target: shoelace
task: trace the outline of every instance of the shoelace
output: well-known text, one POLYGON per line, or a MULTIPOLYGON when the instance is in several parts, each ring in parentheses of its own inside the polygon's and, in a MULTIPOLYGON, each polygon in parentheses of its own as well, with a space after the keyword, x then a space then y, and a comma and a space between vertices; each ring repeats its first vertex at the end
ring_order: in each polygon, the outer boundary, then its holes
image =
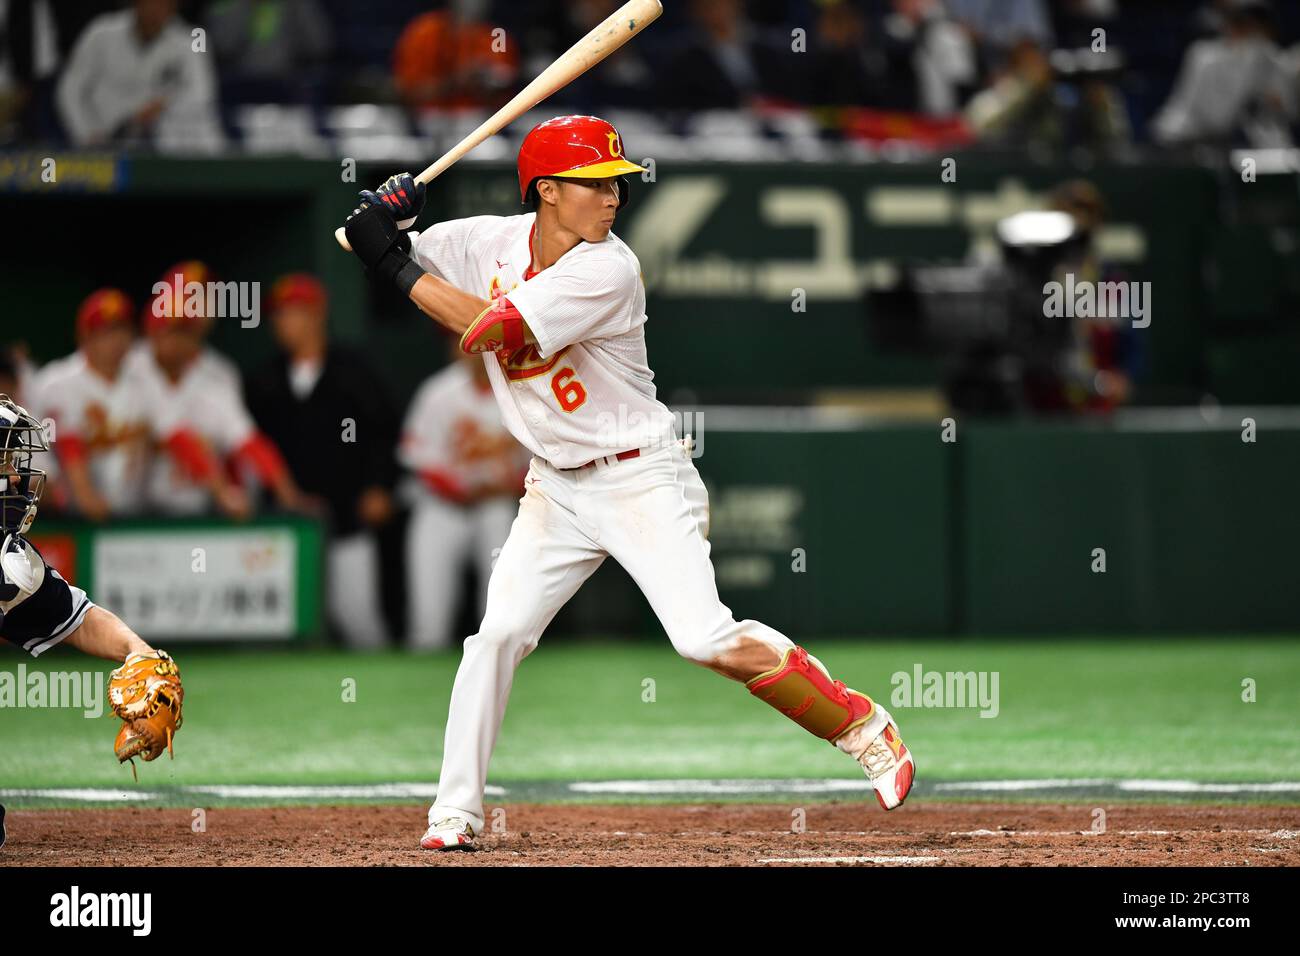
POLYGON ((890 769, 897 761, 885 740, 882 733, 868 746, 859 759, 860 764, 865 768, 870 779, 874 780, 890 769))
POLYGON ((434 822, 433 827, 438 830, 451 829, 462 829, 467 830, 468 826, 464 821, 458 818, 444 818, 434 822))

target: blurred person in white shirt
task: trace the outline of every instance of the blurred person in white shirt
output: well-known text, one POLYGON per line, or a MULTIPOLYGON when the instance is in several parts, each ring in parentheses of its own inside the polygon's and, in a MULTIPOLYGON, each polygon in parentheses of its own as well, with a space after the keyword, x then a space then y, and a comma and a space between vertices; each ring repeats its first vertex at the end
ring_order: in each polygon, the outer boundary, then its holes
POLYGON ((217 115, 217 78, 207 46, 177 14, 177 0, 134 0, 130 9, 103 14, 90 22, 77 40, 58 83, 55 100, 69 139, 77 146, 151 145, 163 152, 211 153, 219 151, 225 142, 217 115))
POLYGON ((517 511, 530 456, 504 426, 482 358, 454 348, 455 361, 425 381, 415 395, 403 425, 398 461, 413 474, 406 490, 412 505, 407 544, 409 646, 426 651, 451 646, 457 610, 457 589, 462 578, 457 569, 472 561, 477 577, 477 614, 480 619, 486 606, 487 586, 495 556, 507 537, 517 511))
POLYGON ((270 490, 279 506, 289 511, 307 510, 308 503, 293 480, 277 447, 258 431, 244 403, 239 375, 233 364, 205 344, 212 319, 186 313, 184 288, 191 283, 211 281, 211 271, 200 261, 179 262, 162 277, 169 288, 151 299, 144 316, 146 339, 128 355, 126 373, 138 384, 157 452, 148 481, 148 500, 154 508, 173 515, 199 515, 213 507, 231 517, 242 518, 251 513, 250 497, 230 472, 249 477, 270 490))
POLYGON ((1240 137, 1254 147, 1285 147, 1293 143, 1289 127, 1297 115, 1295 76, 1273 38, 1272 6, 1262 0, 1231 0, 1223 11, 1220 36, 1194 42, 1186 52, 1171 95, 1151 123, 1153 139, 1166 146, 1194 142, 1228 142, 1240 137))
POLYGON ((43 366, 33 380, 30 408, 55 424, 50 437, 69 498, 68 509, 96 523, 114 516, 137 514, 143 502, 142 492, 149 454, 146 415, 137 385, 122 369, 134 339, 134 307, 123 291, 114 288, 102 288, 82 301, 76 316, 77 352, 43 366))

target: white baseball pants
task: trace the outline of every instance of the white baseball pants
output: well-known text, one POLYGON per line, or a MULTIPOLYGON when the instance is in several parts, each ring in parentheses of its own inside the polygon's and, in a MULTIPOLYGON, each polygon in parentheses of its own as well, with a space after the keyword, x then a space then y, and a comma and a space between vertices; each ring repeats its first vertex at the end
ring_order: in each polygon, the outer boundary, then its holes
POLYGON ((388 638, 381 597, 379 550, 375 536, 366 530, 330 540, 327 547, 327 607, 330 618, 348 647, 355 650, 374 650, 387 646, 388 638))
POLYGON ((423 490, 413 509, 407 533, 408 605, 408 646, 418 650, 440 649, 451 646, 461 583, 460 568, 466 559, 474 561, 478 581, 477 608, 479 620, 486 613, 488 584, 497 550, 502 547, 509 534, 518 506, 514 498, 493 498, 468 506, 456 505, 423 490))
POLYGON ((467 638, 452 692, 437 799, 429 813, 430 823, 447 816, 467 817, 479 833, 484 825, 483 796, 489 762, 506 709, 516 667, 533 650, 553 617, 609 554, 624 567, 644 593, 678 653, 690 660, 706 663, 735 648, 742 637, 759 640, 781 654, 793 645, 786 636, 754 620, 737 622, 719 597, 709 556, 707 492, 682 441, 618 462, 609 457, 583 469, 562 472, 539 458, 532 459, 519 510, 490 579, 486 612, 477 634, 467 638))

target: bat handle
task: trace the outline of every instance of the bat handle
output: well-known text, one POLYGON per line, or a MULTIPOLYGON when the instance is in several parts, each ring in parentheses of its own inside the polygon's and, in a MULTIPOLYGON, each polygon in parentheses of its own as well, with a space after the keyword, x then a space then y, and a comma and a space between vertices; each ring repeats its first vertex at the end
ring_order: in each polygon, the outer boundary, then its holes
POLYGON ((345 229, 342 227, 338 227, 335 232, 335 237, 339 245, 346 251, 351 251, 351 247, 346 237, 345 229))

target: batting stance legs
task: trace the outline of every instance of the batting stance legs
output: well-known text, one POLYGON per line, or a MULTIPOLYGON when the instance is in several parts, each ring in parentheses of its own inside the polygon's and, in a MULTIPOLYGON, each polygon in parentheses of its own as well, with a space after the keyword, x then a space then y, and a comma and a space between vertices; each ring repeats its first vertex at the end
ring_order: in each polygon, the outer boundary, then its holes
POLYGON ((622 565, 642 589, 679 655, 746 684, 752 693, 816 735, 831 741, 861 762, 886 809, 901 803, 911 783, 912 761, 886 711, 867 697, 832 680, 819 663, 780 632, 753 620, 737 621, 719 598, 709 555, 707 493, 685 447, 680 441, 620 463, 608 458, 581 469, 559 470, 537 457, 531 464, 520 509, 489 582, 487 609, 478 633, 467 639, 452 692, 437 801, 430 810, 425 846, 443 847, 459 821, 467 822, 473 831, 462 844, 484 828, 483 795, 489 761, 505 711, 516 666, 534 649, 551 619, 609 554, 622 565), (894 759, 879 750, 891 746, 894 759))

